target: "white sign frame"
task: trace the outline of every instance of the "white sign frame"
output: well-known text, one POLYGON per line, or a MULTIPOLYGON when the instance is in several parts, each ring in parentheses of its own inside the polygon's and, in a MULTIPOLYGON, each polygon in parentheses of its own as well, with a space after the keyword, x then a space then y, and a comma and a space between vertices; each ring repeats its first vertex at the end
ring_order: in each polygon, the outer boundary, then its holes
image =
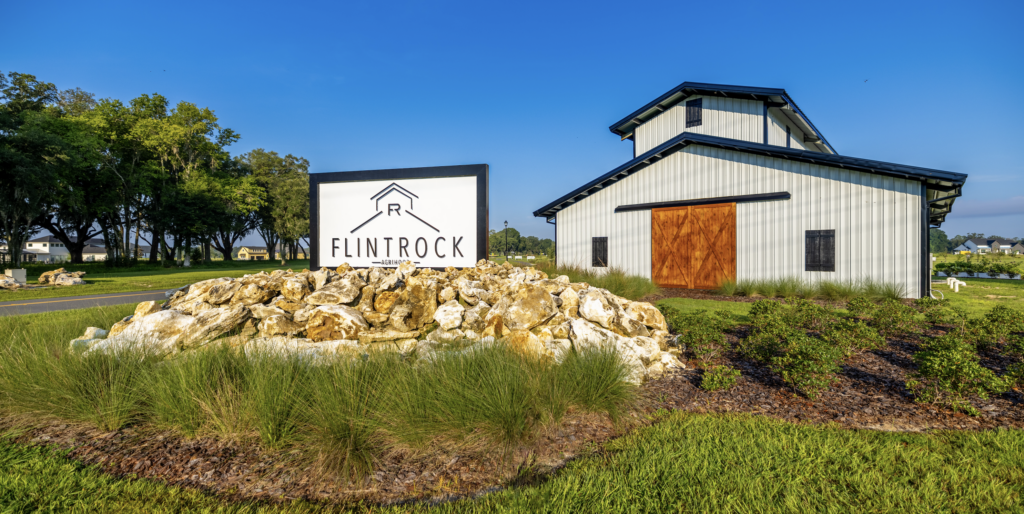
POLYGON ((412 260, 419 268, 470 267, 488 256, 488 164, 323 173, 310 174, 310 269, 332 268, 346 262, 356 268, 373 267, 397 267, 401 262, 412 260))

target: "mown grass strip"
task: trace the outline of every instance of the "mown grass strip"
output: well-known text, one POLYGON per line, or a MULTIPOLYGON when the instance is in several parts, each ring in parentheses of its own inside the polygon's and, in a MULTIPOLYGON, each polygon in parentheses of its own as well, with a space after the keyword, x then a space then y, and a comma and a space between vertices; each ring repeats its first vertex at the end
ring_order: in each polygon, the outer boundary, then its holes
MULTIPOLYGON (((661 422, 609 443, 603 453, 575 461, 539 486, 514 488, 475 499, 434 506, 358 507, 354 511, 392 512, 743 512, 1024 512, 1024 433, 1014 430, 917 434, 846 430, 831 426, 805 426, 746 415, 695 415, 676 413, 665 415, 661 422)), ((248 503, 228 503, 203 494, 140 480, 115 479, 48 451, 0 442, 0 504, 12 511, 37 510, 147 512, 161 511, 286 512, 339 511, 343 508, 296 503, 271 506, 248 503)))

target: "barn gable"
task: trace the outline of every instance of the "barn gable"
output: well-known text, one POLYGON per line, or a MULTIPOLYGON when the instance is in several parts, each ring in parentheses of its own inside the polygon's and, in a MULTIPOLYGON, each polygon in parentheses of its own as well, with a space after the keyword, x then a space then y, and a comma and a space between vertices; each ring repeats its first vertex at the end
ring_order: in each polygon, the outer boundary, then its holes
POLYGON ((610 130, 622 138, 634 140, 634 155, 639 155, 684 132, 690 132, 751 142, 781 146, 816 152, 837 154, 832 147, 784 89, 684 82, 611 126, 610 130))

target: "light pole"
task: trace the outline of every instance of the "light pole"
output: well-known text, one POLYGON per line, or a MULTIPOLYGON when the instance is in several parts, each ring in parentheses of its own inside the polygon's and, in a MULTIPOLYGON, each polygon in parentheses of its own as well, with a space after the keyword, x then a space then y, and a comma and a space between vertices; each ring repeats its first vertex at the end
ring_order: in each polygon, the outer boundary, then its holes
POLYGON ((505 244, 504 255, 507 263, 508 259, 508 245, 507 238, 508 234, 507 229, 508 224, 506 219, 506 221, 504 221, 505 242, 505 244))

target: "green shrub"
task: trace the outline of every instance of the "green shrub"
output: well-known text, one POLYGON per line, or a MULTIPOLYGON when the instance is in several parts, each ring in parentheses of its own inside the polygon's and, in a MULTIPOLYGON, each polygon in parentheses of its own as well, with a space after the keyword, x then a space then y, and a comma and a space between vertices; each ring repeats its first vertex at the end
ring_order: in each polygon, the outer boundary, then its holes
POLYGON ((886 341, 875 329, 860 321, 848 319, 839 319, 830 324, 821 332, 821 338, 825 341, 844 349, 844 353, 848 356, 861 351, 877 350, 885 347, 886 341))
POLYGON ((864 297, 858 296, 847 302, 847 311, 854 316, 865 317, 870 317, 877 309, 877 305, 871 301, 864 297))
POLYGON ((1024 362, 1017 362, 1007 367, 1007 372, 1003 379, 1008 380, 1008 387, 1016 387, 1024 385, 1024 362))
POLYGON ((770 300, 758 300, 751 308, 751 334, 740 343, 740 351, 752 359, 767 363, 779 352, 783 344, 794 332, 781 304, 770 300))
POLYGON ((771 369, 781 375, 784 382, 812 399, 817 397, 822 391, 827 389, 837 380, 836 375, 840 369, 839 363, 843 356, 843 349, 826 341, 799 333, 792 333, 786 340, 781 354, 771 359, 771 369))
POLYGON ((874 325, 882 336, 886 338, 900 338, 905 337, 910 334, 919 331, 920 326, 916 318, 917 311, 899 301, 891 299, 887 299, 881 305, 875 314, 874 319, 874 325))
POLYGON ((947 334, 940 337, 934 338, 925 343, 922 351, 914 354, 913 358, 917 366, 917 370, 906 384, 907 388, 914 392, 919 402, 944 404, 956 411, 962 411, 976 416, 979 412, 971 405, 965 396, 976 395, 986 400, 991 393, 999 394, 1009 387, 1011 380, 998 377, 990 370, 979 364, 979 358, 973 345, 962 337, 955 334, 947 334))
POLYGON ((938 300, 930 297, 925 297, 914 300, 914 307, 923 314, 925 314, 931 311, 947 307, 949 303, 949 299, 938 300))
POLYGON ((702 377, 701 386, 704 389, 711 392, 728 389, 734 386, 738 378, 741 374, 739 370, 726 365, 716 365, 705 369, 702 377))
POLYGON ((695 357, 706 364, 716 358, 729 349, 724 333, 730 329, 733 323, 732 314, 725 311, 710 313, 703 309, 686 313, 682 313, 671 307, 662 307, 663 313, 674 331, 679 334, 677 343, 692 352, 695 357))
POLYGON ((809 330, 821 330, 834 320, 835 316, 832 310, 821 306, 813 302, 803 299, 789 301, 791 307, 786 314, 791 326, 795 328, 797 327, 809 330))

